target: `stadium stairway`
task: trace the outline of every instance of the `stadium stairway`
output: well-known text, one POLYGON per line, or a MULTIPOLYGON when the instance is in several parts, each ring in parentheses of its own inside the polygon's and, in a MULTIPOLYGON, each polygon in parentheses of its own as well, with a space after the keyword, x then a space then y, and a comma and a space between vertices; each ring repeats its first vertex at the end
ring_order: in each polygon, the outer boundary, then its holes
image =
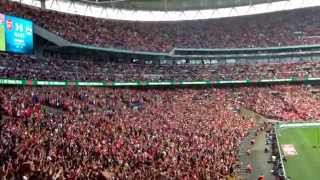
POLYGON ((251 179, 255 179, 263 172, 265 173, 266 177, 268 176, 272 177, 272 175, 270 175, 268 167, 262 169, 260 160, 265 161, 263 163, 267 164, 267 161, 269 154, 262 153, 265 146, 265 132, 261 133, 257 136, 256 137, 256 133, 259 128, 264 126, 264 122, 266 122, 269 120, 256 113, 246 109, 242 108, 239 113, 245 118, 249 120, 249 119, 253 119, 256 121, 256 125, 254 128, 250 129, 247 136, 242 142, 239 149, 238 154, 239 163, 237 164, 239 168, 237 173, 238 179, 246 179, 244 180, 251 179), (249 174, 247 172, 247 166, 249 163, 253 165, 253 173, 249 174), (250 147, 254 153, 251 153, 256 157, 248 156, 247 151, 250 147), (251 142, 252 138, 256 140, 256 144, 252 146, 251 142), (258 165, 257 167, 256 163, 260 163, 259 167, 258 165), (259 157, 262 156, 261 158, 259 157))
POLYGON ((250 146, 251 148, 251 144, 250 140, 255 138, 255 133, 257 129, 258 128, 254 128, 249 131, 248 135, 242 143, 241 143, 238 155, 239 161, 240 165, 239 163, 240 168, 238 173, 239 173, 240 180, 241 179, 248 179, 248 174, 246 169, 247 165, 250 161, 247 154, 247 150, 250 146))

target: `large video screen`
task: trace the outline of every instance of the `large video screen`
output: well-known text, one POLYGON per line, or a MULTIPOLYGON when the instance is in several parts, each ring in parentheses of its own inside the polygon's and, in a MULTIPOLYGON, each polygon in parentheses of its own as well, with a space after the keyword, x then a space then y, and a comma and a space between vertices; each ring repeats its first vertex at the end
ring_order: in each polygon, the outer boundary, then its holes
POLYGON ((33 25, 32 21, 12 16, 8 16, 6 15, 0 14, 0 51, 5 51, 15 53, 31 54, 33 51, 33 25))

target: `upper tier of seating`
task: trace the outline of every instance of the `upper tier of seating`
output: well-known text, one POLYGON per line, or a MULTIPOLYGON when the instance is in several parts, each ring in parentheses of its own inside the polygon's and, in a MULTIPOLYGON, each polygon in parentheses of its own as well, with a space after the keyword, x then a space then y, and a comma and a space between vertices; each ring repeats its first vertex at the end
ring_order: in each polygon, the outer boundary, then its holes
POLYGON ((175 47, 182 48, 230 48, 263 47, 292 45, 313 44, 320 42, 319 34, 320 20, 320 14, 319 7, 268 14, 229 18, 214 20, 208 20, 176 22, 132 22, 108 20, 61 13, 52 11, 42 10, 31 7, 21 5, 17 3, 9 3, 0 2, 0 12, 11 14, 31 19, 37 24, 73 42, 102 47, 110 47, 144 51, 167 52, 171 50, 175 47))

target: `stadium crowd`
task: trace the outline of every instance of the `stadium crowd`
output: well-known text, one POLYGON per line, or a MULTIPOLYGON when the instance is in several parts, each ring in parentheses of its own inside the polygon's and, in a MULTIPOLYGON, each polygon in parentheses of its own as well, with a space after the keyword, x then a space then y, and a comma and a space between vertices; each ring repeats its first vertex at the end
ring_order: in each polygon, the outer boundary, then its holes
POLYGON ((254 122, 243 119, 234 108, 232 102, 226 98, 226 91, 217 89, 203 90, 142 90, 91 88, 56 88, 50 87, 36 88, 29 87, 19 88, 9 87, 0 89, 1 106, 4 116, 0 128, 0 176, 9 179, 80 179, 94 179, 98 178, 113 179, 167 179, 171 178, 188 179, 221 179, 231 172, 236 161, 236 155, 240 142, 245 136, 249 128, 253 126, 254 122))
POLYGON ((287 85, 285 86, 256 87, 241 87, 235 89, 236 93, 234 98, 236 99, 235 103, 240 107, 244 107, 257 113, 269 118, 276 120, 292 121, 293 120, 316 120, 320 119, 320 114, 318 110, 320 106, 318 87, 316 86, 301 86, 287 85))
MULTIPOLYGON (((0 87, 0 179, 163 179, 223 179, 232 172, 237 161, 237 152, 241 142, 255 123, 252 119, 245 119, 239 111, 243 108, 256 112, 268 118, 286 121, 320 119, 320 99, 318 87, 309 85, 267 85, 259 86, 189 89, 124 89, 77 87, 0 87)), ((320 12, 318 8, 313 8, 263 15, 230 18, 221 20, 205 20, 196 22, 158 23, 145 23, 104 20, 65 14, 51 11, 45 11, 13 3, 0 1, 0 11, 32 19, 39 25, 73 42, 98 46, 148 51, 167 52, 174 47, 210 48, 257 47, 319 43, 318 32, 320 12)), ((0 53, 0 77, 33 80, 127 81, 194 80, 250 80, 296 77, 320 77, 319 61, 306 61, 279 63, 192 65, 154 65, 85 60, 65 60, 61 58, 37 58, 29 56, 18 56, 0 53)))
POLYGON ((12 55, 0 53, 0 77, 27 79, 48 80, 62 80, 101 81, 157 81, 172 80, 179 81, 202 80, 210 80, 214 81, 221 80, 245 80, 247 79, 254 80, 280 78, 291 78, 320 77, 320 63, 317 61, 304 61, 281 63, 268 63, 246 64, 236 64, 232 63, 226 64, 206 64, 192 65, 188 64, 180 65, 175 64, 171 65, 165 64, 138 64, 130 62, 121 62, 93 61, 89 59, 73 60, 65 60, 57 58, 37 58, 28 56, 12 55))
POLYGON ((161 90, 149 89, 145 90, 67 87, 2 87, 0 91, 1 111, 3 115, 0 125, 0 177, 18 179, 24 178, 35 179, 95 179, 99 178, 112 179, 167 179, 172 177, 182 179, 224 179, 228 173, 233 172, 233 167, 237 161, 236 157, 239 146, 249 129, 255 125, 254 120, 242 118, 239 111, 243 107, 261 113, 267 117, 286 120, 308 120, 320 117, 319 111, 320 105, 319 96, 312 93, 309 86, 301 85, 282 85, 278 86, 195 89, 173 89, 161 90))
POLYGON ((41 10, 33 7, 25 6, 15 2, 9 3, 5 1, 0 1, 0 12, 27 18, 33 20, 36 24, 73 42, 102 47, 109 47, 127 49, 139 51, 170 52, 174 47, 183 48, 225 48, 248 47, 263 47, 292 45, 315 44, 320 42, 319 33, 319 21, 320 15, 319 7, 267 14, 242 17, 237 17, 214 20, 208 20, 177 22, 172 23, 168 22, 131 22, 107 20, 68 14, 45 10, 41 10))

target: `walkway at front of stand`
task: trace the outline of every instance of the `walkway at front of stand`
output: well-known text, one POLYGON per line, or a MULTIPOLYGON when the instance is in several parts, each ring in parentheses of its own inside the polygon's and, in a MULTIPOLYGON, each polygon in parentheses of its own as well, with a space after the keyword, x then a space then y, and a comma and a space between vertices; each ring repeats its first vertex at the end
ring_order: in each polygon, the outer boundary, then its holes
POLYGON ((266 131, 260 131, 258 135, 256 136, 257 129, 264 126, 264 122, 269 120, 251 111, 246 109, 241 109, 241 113, 246 119, 252 118, 257 121, 257 126, 249 131, 249 133, 247 137, 242 143, 239 154, 239 158, 241 162, 240 175, 240 179, 249 180, 257 180, 260 175, 264 175, 266 180, 272 180, 276 178, 270 173, 273 167, 273 163, 268 163, 271 157, 271 151, 267 153, 264 152, 266 146, 271 149, 271 145, 266 145, 266 131), (252 165, 253 169, 252 173, 247 173, 246 168, 248 163, 252 165), (249 148, 252 150, 249 156, 246 153, 249 148), (250 141, 255 138, 255 144, 251 145, 250 141))

